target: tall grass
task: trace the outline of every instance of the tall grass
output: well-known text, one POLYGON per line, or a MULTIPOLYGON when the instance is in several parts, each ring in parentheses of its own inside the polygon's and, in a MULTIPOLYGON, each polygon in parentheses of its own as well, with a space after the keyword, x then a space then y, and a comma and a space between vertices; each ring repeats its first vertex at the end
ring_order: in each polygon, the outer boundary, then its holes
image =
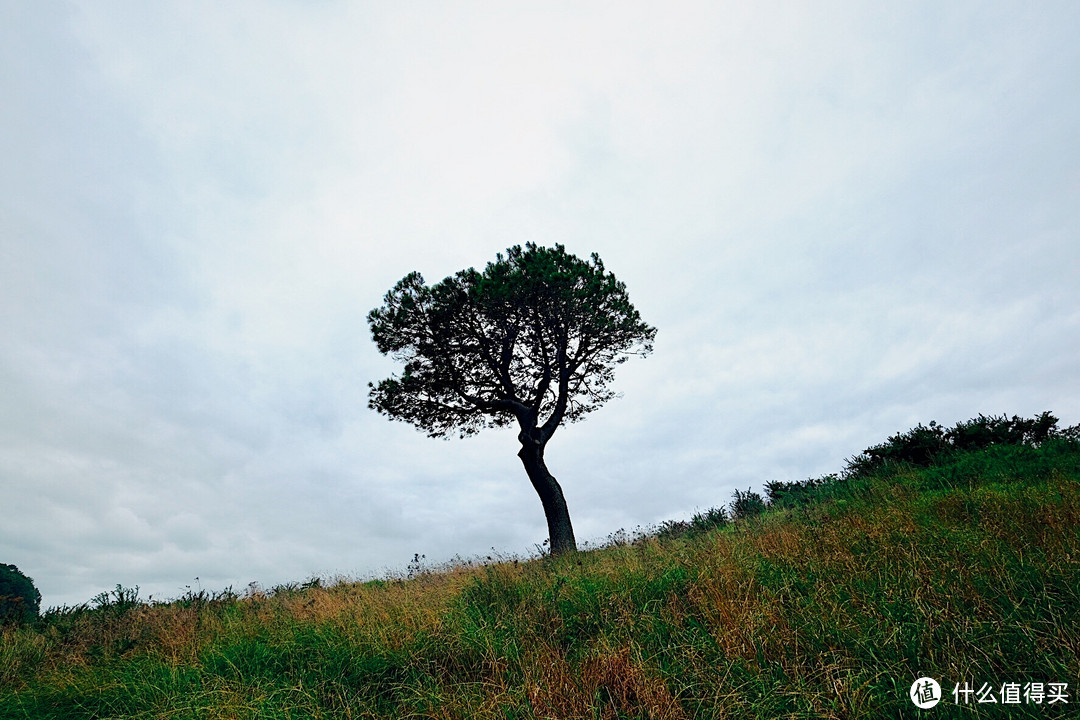
POLYGON ((197 594, 168 604, 145 604, 118 592, 94 608, 53 612, 36 625, 5 628, 0 646, 0 718, 84 718, 715 718, 1007 717, 1067 717, 1080 705, 1080 452, 1074 442, 958 453, 929 468, 891 466, 867 476, 821 483, 797 503, 731 522, 722 512, 682 529, 575 555, 411 572, 409 579, 289 587, 243 597, 197 594), (1069 705, 957 705, 947 695, 955 682, 1069 682, 1069 705), (916 711, 906 693, 921 675, 940 679, 949 701, 932 710, 916 711))

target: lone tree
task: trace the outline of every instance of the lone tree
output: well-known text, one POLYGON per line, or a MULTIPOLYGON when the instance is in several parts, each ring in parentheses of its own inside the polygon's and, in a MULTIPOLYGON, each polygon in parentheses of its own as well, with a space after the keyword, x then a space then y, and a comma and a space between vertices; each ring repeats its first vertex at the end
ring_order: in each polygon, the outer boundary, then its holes
POLYGON ((643 322, 628 298, 625 285, 608 272, 595 252, 588 261, 567 253, 561 244, 549 249, 530 243, 508 249, 505 258, 501 253, 481 272, 470 267, 429 287, 418 272, 409 273, 384 297, 384 305, 368 313, 368 322, 379 351, 404 363, 403 374, 370 384, 370 407, 394 419, 409 422, 432 437, 469 436, 486 427, 505 427, 517 422, 521 447, 518 454, 545 510, 552 555, 577 549, 563 490, 544 464, 547 443, 563 421, 575 422, 616 395, 609 387, 615 367, 633 355, 644 356, 651 352, 656 330, 643 322))

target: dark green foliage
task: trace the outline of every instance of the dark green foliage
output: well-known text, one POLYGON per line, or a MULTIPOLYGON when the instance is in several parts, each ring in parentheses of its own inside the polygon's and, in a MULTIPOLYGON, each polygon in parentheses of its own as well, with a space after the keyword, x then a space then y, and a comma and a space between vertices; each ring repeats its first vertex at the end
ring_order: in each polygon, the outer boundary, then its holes
POLYGON ((891 436, 887 442, 870 447, 848 460, 845 475, 850 477, 867 475, 881 468, 897 464, 904 463, 925 468, 948 448, 944 429, 932 420, 928 426, 918 425, 909 431, 891 436))
POLYGON ((672 520, 663 521, 656 530, 656 536, 660 538, 665 539, 685 536, 693 530, 690 522, 683 520, 672 520))
POLYGON ((690 521, 680 520, 669 520, 664 522, 658 527, 652 529, 652 534, 660 538, 669 538, 699 535, 724 526, 730 523, 731 519, 726 507, 715 507, 702 512, 694 514, 690 521))
POLYGON ((927 427, 920 424, 906 432, 893 435, 884 443, 870 447, 848 460, 844 475, 848 477, 864 476, 883 468, 905 465, 917 467, 929 467, 950 452, 980 450, 999 445, 1028 446, 1036 447, 1052 438, 1076 438, 1078 428, 1057 429, 1058 419, 1049 412, 1044 412, 1034 418, 980 415, 976 418, 956 424, 953 428, 947 429, 932 420, 927 427))
POLYGON ((507 426, 516 421, 528 429, 540 427, 548 437, 563 420, 574 422, 615 396, 609 387, 615 366, 631 356, 650 353, 656 330, 643 322, 629 300, 625 285, 607 271, 596 253, 587 261, 567 253, 562 245, 546 248, 530 244, 510 248, 481 272, 469 267, 429 287, 418 272, 408 274, 384 297, 384 306, 371 311, 367 319, 379 351, 404 363, 403 374, 370 385, 370 407, 394 419, 406 421, 436 437, 472 435, 484 427, 507 426))
POLYGON ((810 478, 804 481, 798 481, 786 482, 773 480, 765 483, 766 494, 769 505, 779 507, 793 507, 808 504, 815 496, 814 489, 825 483, 836 480, 835 474, 821 478, 810 478))
POLYGON ((33 621, 38 617, 40 608, 41 596, 31 579, 21 572, 16 566, 9 564, 0 564, 0 625, 33 621))
POLYGON ((116 615, 121 615, 142 604, 139 598, 139 587, 126 588, 118 583, 113 591, 103 592, 94 597, 92 602, 95 608, 116 615))
POLYGON ((749 489, 745 491, 736 490, 733 495, 733 499, 730 505, 732 519, 737 520, 741 520, 750 518, 759 515, 765 511, 766 505, 761 495, 749 489))
POLYGON ((731 521, 726 508, 722 507, 715 507, 707 510, 702 513, 696 513, 692 518, 690 522, 691 529, 696 532, 703 533, 716 528, 723 527, 731 521))
POLYGON ((1026 419, 1015 416, 1008 418, 1003 415, 999 417, 981 415, 975 419, 959 423, 945 433, 946 440, 951 448, 958 450, 979 450, 995 445, 1027 445, 1036 447, 1057 434, 1058 419, 1047 411, 1034 418, 1026 419))

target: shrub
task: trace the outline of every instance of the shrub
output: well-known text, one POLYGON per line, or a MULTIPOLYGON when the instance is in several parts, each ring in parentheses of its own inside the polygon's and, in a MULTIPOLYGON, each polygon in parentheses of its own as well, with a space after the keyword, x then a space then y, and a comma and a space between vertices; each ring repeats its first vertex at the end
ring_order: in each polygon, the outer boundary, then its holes
POLYGON ((980 415, 976 418, 956 424, 953 428, 946 429, 932 420, 927 427, 920 424, 906 432, 893 435, 884 443, 875 445, 848 459, 843 477, 863 477, 891 466, 902 465, 929 467, 953 451, 974 451, 1002 445, 1037 447, 1052 438, 1069 438, 1077 436, 1075 428, 1057 429, 1058 419, 1049 412, 1044 412, 1033 418, 980 415))
POLYGON ((812 501, 817 495, 816 489, 827 482, 836 480, 836 475, 830 475, 822 478, 810 478, 804 481, 787 482, 774 480, 765 483, 766 496, 769 504, 779 507, 791 507, 805 505, 812 501))
POLYGON ((765 511, 766 505, 760 494, 759 494, 748 489, 744 492, 739 490, 734 491, 733 500, 730 506, 732 519, 739 520, 750 518, 760 514, 765 511))
POLYGON ((864 476, 891 465, 908 464, 920 467, 928 466, 949 447, 944 429, 932 420, 928 426, 918 425, 906 432, 893 435, 884 443, 869 447, 848 460, 845 475, 851 477, 864 476))
POLYGON ((6 624, 32 621, 38 617, 40 608, 41 596, 31 579, 21 572, 16 566, 8 564, 0 564, 0 625, 6 624))
POLYGON ((655 536, 662 539, 676 538, 689 535, 692 531, 692 527, 689 521, 672 519, 664 521, 655 531, 655 536))
POLYGON ((92 603, 96 609, 112 613, 119 616, 144 603, 139 598, 139 587, 126 588, 117 583, 115 590, 108 592, 102 592, 93 598, 92 603))
MULTIPOLYGON (((714 507, 702 512, 695 513, 691 520, 666 520, 659 527, 651 529, 651 533, 659 538, 671 538, 700 535, 716 528, 723 527, 731 522, 727 509, 723 507, 714 507)), ((648 529, 642 537, 650 533, 648 529)))
POLYGON ((730 522, 727 510, 723 507, 715 507, 694 515, 689 523, 694 532, 705 532, 714 528, 722 527, 730 522))
POLYGON ((980 450, 997 444, 1038 446, 1057 433, 1058 419, 1047 411, 1032 419, 1024 419, 1014 415, 1010 420, 1003 415, 999 417, 979 415, 978 418, 959 423, 944 434, 951 448, 959 450, 980 450))

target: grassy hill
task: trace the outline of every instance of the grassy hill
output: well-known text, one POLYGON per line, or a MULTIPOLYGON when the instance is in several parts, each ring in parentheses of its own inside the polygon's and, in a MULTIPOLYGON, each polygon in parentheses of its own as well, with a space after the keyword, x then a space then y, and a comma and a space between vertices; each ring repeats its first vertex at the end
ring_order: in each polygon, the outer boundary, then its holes
POLYGON ((993 444, 981 449, 953 448, 924 462, 852 460, 847 473, 804 483, 773 484, 769 509, 731 522, 719 511, 630 542, 556 558, 464 564, 397 580, 285 587, 248 596, 196 594, 165 604, 145 604, 123 587, 86 608, 53 611, 33 625, 4 628, 0 650, 0 718, 654 718, 1080 717, 1080 442, 1058 436, 1036 444, 993 444), (1003 683, 1067 683, 1067 702, 1002 703, 1003 683), (934 709, 917 710, 907 695, 914 679, 936 677, 945 699, 934 709), (962 705, 951 694, 958 683, 975 690, 962 705), (984 683, 993 689, 997 704, 976 702, 984 683))

